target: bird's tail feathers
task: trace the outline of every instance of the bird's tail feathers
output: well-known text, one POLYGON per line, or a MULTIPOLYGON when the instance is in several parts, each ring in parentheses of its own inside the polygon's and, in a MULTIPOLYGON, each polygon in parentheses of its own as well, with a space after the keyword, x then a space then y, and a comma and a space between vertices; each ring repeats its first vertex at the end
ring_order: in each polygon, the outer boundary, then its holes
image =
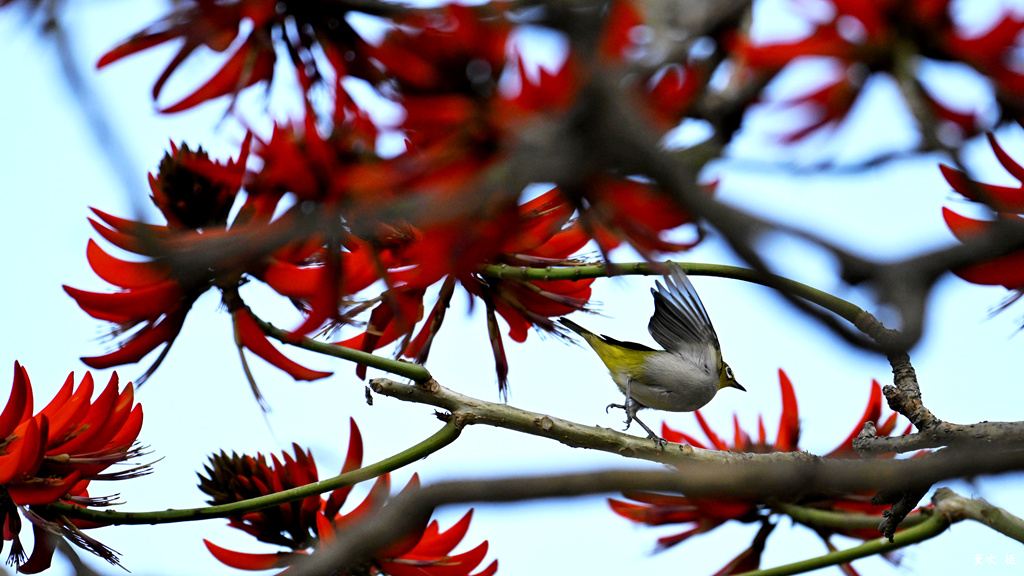
POLYGON ((559 318, 558 322, 567 328, 580 335, 585 337, 589 335, 594 335, 592 332, 583 327, 569 319, 563 317, 559 318))

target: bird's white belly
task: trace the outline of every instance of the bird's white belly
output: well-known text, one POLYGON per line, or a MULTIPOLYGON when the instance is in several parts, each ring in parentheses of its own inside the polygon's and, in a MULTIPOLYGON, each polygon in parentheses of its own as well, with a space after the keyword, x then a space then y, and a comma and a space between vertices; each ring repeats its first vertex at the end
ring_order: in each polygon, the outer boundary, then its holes
MULTIPOLYGON (((645 363, 640 381, 633 379, 630 385, 630 393, 633 399, 646 407, 668 411, 695 411, 710 402, 718 391, 718 374, 708 366, 697 366, 672 353, 652 354, 645 363)), ((624 394, 629 376, 623 371, 612 374, 613 379, 624 394)))

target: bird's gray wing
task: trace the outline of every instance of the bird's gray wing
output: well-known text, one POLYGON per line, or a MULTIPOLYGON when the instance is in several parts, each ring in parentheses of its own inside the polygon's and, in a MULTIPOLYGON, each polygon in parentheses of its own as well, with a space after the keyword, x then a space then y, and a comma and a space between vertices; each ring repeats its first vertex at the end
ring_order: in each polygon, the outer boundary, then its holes
POLYGON ((668 263, 669 275, 665 276, 665 286, 656 281, 656 288, 651 289, 655 304, 655 309, 648 326, 651 335, 665 350, 678 352, 684 350, 701 349, 711 346, 716 350, 720 349, 718 338, 704 307, 696 291, 680 267, 673 263, 668 263))

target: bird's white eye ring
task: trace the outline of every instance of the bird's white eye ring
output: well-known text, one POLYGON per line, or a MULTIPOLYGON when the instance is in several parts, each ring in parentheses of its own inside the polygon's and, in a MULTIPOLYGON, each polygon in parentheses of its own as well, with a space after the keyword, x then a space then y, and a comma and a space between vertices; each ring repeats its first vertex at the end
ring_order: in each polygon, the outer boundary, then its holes
POLYGON ((734 378, 733 373, 731 369, 731 367, 727 366, 725 368, 725 372, 726 376, 729 380, 734 378))

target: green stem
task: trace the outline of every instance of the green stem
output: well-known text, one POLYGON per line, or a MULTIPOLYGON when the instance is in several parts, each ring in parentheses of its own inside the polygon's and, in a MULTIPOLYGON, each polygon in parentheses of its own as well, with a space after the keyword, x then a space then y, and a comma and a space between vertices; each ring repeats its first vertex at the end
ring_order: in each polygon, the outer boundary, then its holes
POLYGON ((114 525, 135 524, 162 524, 236 516, 306 498, 375 478, 426 457, 453 442, 461 432, 453 419, 436 433, 422 442, 402 452, 371 465, 318 482, 271 494, 228 504, 188 509, 172 509, 148 512, 118 512, 111 510, 93 510, 78 506, 63 503, 47 504, 44 510, 76 518, 114 525))
POLYGON ((291 345, 311 351, 351 361, 394 374, 410 379, 419 384, 428 382, 432 377, 428 370, 422 365, 382 357, 343 346, 317 341, 306 337, 296 336, 287 331, 274 326, 253 315, 254 319, 264 333, 286 344, 291 345))
POLYGON ((950 524, 949 518, 940 513, 934 513, 915 526, 896 533, 892 542, 884 538, 879 538, 849 549, 836 551, 817 557, 777 567, 747 572, 736 576, 786 576, 851 562, 858 559, 888 552, 917 543, 941 534, 950 524))
MULTIPOLYGON (((797 522, 812 527, 818 527, 844 529, 876 529, 882 517, 878 515, 862 514, 819 509, 783 503, 771 505, 771 509, 788 516, 797 522)), ((903 528, 907 528, 918 525, 926 520, 928 516, 919 511, 911 514, 899 525, 903 528)))
MULTIPOLYGON (((726 265, 677 262, 686 274, 698 276, 713 276, 734 279, 778 288, 825 308, 852 323, 856 323, 857 319, 864 311, 855 305, 825 292, 780 276, 763 274, 750 269, 726 265)), ((632 263, 628 264, 573 266, 539 268, 515 267, 502 264, 484 266, 480 272, 485 276, 499 278, 515 278, 525 280, 575 280, 604 277, 615 275, 659 275, 663 273, 660 263, 632 263)))
POLYGON ((937 489, 932 501, 953 519, 970 519, 983 524, 1019 542, 1024 542, 1024 520, 1011 514, 1004 509, 993 505, 980 498, 966 498, 955 493, 947 487, 937 489))

